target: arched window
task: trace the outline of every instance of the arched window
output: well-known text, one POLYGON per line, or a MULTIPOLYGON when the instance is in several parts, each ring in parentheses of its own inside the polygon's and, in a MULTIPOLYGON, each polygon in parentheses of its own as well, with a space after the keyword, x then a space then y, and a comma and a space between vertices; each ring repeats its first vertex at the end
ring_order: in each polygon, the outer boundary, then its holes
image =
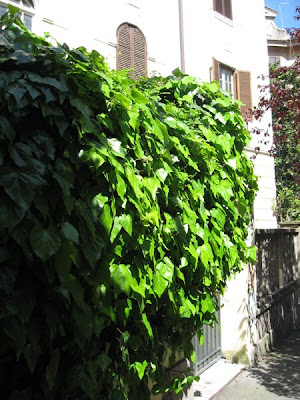
POLYGON ((146 41, 144 36, 140 29, 135 26, 125 23, 120 25, 117 31, 117 70, 120 70, 124 68, 128 69, 132 69, 130 75, 132 79, 147 75, 147 52, 146 41))

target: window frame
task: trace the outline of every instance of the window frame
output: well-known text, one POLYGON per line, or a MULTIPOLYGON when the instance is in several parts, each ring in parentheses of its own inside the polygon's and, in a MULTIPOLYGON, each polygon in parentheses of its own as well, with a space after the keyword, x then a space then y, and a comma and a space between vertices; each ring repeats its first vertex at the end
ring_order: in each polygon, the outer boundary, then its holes
POLYGON ((214 11, 226 18, 227 18, 232 21, 233 20, 232 9, 232 0, 217 0, 213 0, 213 7, 214 11), (218 5, 222 6, 221 7, 221 10, 218 10, 218 5), (219 5, 217 2, 218 1, 221 3, 219 5), (226 3, 227 1, 227 5, 226 3), (227 9, 228 7, 228 11, 227 9))

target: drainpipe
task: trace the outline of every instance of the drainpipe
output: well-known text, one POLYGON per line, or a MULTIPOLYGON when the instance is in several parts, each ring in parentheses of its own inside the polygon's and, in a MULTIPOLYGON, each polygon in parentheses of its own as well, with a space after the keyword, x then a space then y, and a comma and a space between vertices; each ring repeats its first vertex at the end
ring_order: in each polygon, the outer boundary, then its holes
POLYGON ((182 0, 178 0, 179 14, 179 27, 180 45, 180 54, 181 68, 181 72, 184 73, 185 73, 185 63, 184 44, 184 38, 183 19, 183 11, 182 0))

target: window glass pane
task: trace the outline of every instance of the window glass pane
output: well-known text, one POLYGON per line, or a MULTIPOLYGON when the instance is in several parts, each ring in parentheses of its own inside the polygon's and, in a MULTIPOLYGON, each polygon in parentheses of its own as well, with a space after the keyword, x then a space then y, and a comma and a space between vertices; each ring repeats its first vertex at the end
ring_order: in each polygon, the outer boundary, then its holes
POLYGON ((32 30, 32 16, 28 14, 24 13, 23 18, 23 22, 27 29, 32 30))
POLYGON ((32 7, 33 6, 32 1, 28 0, 24 0, 22 1, 23 5, 30 7, 32 7))
POLYGON ((222 0, 215 0, 215 11, 216 11, 222 14, 222 0))
POLYGON ((7 7, 3 5, 0 5, 0 16, 3 16, 7 11, 7 7))
POLYGON ((233 85, 232 83, 233 79, 233 75, 232 71, 223 67, 220 67, 220 87, 224 90, 233 93, 233 85))
POLYGON ((227 18, 232 19, 231 6, 231 0, 225 0, 225 10, 224 10, 225 12, 224 13, 227 18))

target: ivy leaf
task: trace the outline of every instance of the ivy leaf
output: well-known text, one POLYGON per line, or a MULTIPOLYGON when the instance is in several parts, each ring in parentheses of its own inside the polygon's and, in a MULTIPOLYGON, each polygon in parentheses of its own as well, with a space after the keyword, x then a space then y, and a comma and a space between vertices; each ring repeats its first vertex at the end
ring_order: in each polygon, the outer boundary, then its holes
POLYGON ((36 255, 44 261, 48 260, 52 255, 56 254, 59 249, 61 242, 59 235, 57 231, 53 229, 44 229, 40 226, 35 226, 32 230, 29 237, 31 246, 36 255))

